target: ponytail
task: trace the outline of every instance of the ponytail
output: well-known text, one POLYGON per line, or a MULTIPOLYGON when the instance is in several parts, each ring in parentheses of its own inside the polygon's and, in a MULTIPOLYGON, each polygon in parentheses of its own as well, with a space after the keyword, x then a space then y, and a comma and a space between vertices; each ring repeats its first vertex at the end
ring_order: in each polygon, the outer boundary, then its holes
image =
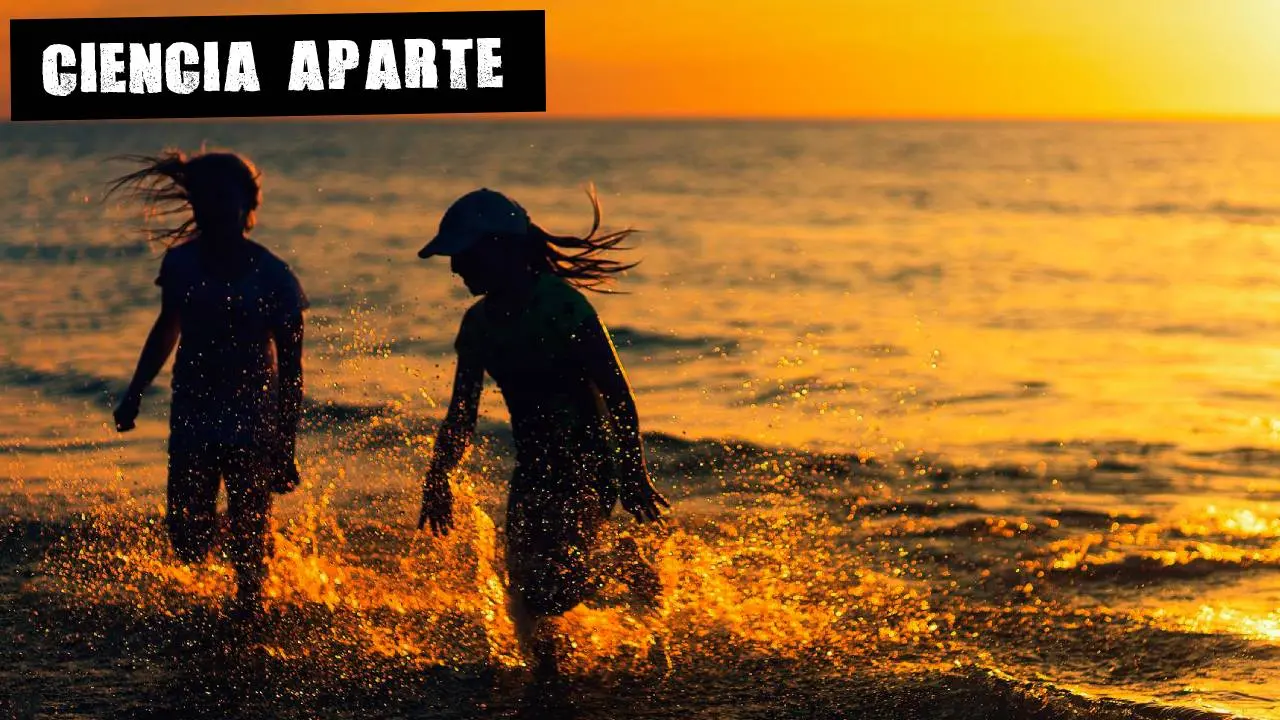
POLYGON ((638 231, 630 228, 597 236, 601 221, 601 207, 593 186, 587 190, 593 209, 593 223, 590 231, 584 237, 552 235, 535 224, 531 224, 528 238, 531 242, 531 265, 535 271, 549 273, 564 279, 575 287, 604 293, 613 291, 601 288, 613 281, 613 277, 637 266, 638 262, 624 263, 599 256, 610 251, 632 249, 620 246, 621 242, 638 231))

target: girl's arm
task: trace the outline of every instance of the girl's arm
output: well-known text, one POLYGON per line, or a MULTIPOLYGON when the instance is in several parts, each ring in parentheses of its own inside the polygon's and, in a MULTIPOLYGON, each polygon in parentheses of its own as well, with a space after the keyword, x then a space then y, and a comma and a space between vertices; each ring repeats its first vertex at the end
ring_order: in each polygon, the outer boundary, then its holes
POLYGON ((161 311, 151 330, 145 343, 132 380, 120 404, 115 411, 114 416, 118 432, 125 432, 134 428, 136 418, 139 412, 142 394, 154 380, 167 361, 178 341, 180 330, 178 313, 166 304, 162 304, 161 311))
POLYGON ((301 479, 296 460, 297 435, 301 418, 303 399, 303 370, 302 365, 304 330, 303 314, 299 311, 278 320, 272 332, 276 351, 279 386, 278 413, 278 428, 274 446, 270 450, 275 463, 271 485, 273 491, 282 494, 292 491, 300 484, 301 479))
POLYGON ((638 415, 632 391, 609 335, 601 322, 594 316, 582 324, 574 337, 576 351, 586 368, 589 377, 601 392, 621 443, 620 489, 623 507, 640 521, 656 520, 662 516, 659 506, 670 508, 669 502, 653 487, 645 462, 643 442, 640 433, 638 415))
POLYGON ((423 483, 423 499, 418 528, 422 529, 429 521, 433 532, 437 534, 446 534, 453 524, 452 511, 452 493, 447 478, 464 457, 476 428, 479 402, 483 388, 484 370, 482 365, 467 355, 459 354, 449 409, 438 431, 431 466, 423 483))
POLYGON ((297 429, 300 421, 303 401, 303 370, 302 366, 304 331, 304 320, 300 312, 293 315, 276 329, 274 333, 276 343, 280 388, 280 426, 284 448, 291 457, 296 441, 297 429))

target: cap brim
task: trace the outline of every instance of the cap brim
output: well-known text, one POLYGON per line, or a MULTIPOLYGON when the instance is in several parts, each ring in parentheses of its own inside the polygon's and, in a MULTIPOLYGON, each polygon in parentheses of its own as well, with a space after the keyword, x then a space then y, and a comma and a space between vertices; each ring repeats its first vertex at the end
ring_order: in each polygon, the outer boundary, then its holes
POLYGON ((424 259, 436 256, 452 256, 463 252, 473 244, 475 238, 467 235, 449 234, 439 234, 418 252, 418 257, 424 259))

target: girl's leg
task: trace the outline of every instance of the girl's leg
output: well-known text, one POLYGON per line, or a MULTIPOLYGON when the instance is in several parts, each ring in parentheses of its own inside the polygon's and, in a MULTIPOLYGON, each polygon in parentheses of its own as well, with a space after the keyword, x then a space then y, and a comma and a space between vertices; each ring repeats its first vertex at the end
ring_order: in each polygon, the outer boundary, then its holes
POLYGON ((559 675, 560 665, 560 652, 557 642, 556 616, 539 614, 527 605, 523 591, 513 587, 509 600, 509 608, 519 643, 526 653, 533 661, 533 673, 540 679, 549 679, 559 675))
POLYGON ((171 543, 177 555, 183 562, 195 563, 202 562, 212 548, 216 532, 216 504, 221 468, 219 459, 214 453, 185 450, 170 452, 167 491, 166 524, 171 543))
POLYGON ((228 493, 228 511, 231 523, 230 556, 237 575, 238 589, 237 601, 245 610, 256 609, 260 603, 262 587, 265 580, 271 498, 264 459, 254 448, 243 448, 233 452, 226 471, 226 482, 228 493))
POLYGON ((536 674, 553 676, 558 670, 558 616, 572 609, 596 592, 604 579, 596 570, 592 556, 602 519, 598 498, 590 490, 582 495, 550 491, 537 487, 512 492, 508 505, 506 555, 511 613, 521 644, 534 660, 536 674))
MULTIPOLYGON (((513 533, 508 534, 508 575, 511 581, 510 610, 519 641, 534 662, 534 674, 543 678, 557 676, 561 659, 559 617, 599 591, 608 577, 615 578, 627 586, 643 608, 643 612, 656 620, 653 630, 656 634, 649 660, 659 672, 671 672, 666 639, 660 623, 662 586, 658 571, 645 559, 634 538, 623 536, 608 553, 595 554, 593 539, 598 539, 598 534, 586 538, 575 528, 564 524, 566 516, 552 513, 535 522, 535 527, 542 526, 541 542, 530 543, 526 535, 524 546, 512 543, 513 533), (557 522, 545 522, 553 517, 557 522)), ((517 515, 517 523, 530 521, 517 515)), ((594 523, 586 519, 587 528, 594 523)))

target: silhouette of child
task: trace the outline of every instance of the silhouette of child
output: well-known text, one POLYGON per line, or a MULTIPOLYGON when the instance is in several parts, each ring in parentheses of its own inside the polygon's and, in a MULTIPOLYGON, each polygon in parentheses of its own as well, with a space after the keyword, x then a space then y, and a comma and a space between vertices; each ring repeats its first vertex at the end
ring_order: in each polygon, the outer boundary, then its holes
POLYGON ((437 236, 419 252, 419 257, 451 256, 451 268, 480 299, 465 313, 455 344, 458 361, 451 403, 438 435, 433 461, 424 482, 422 510, 418 525, 443 535, 452 527, 452 494, 447 477, 461 460, 474 433, 485 371, 497 382, 511 416, 517 463, 509 488, 506 555, 513 615, 523 644, 533 653, 539 675, 558 671, 554 631, 546 620, 567 612, 595 593, 609 576, 616 577, 645 599, 655 601, 661 590, 657 573, 643 558, 634 540, 624 537, 612 552, 599 552, 600 531, 618 499, 639 521, 658 520, 668 503, 653 486, 646 467, 634 398, 608 332, 579 288, 596 289, 617 272, 633 267, 600 257, 633 231, 595 236, 600 224, 600 207, 593 193, 594 225, 586 238, 552 236, 531 222, 524 208, 500 193, 483 188, 461 197, 444 214, 437 236))
POLYGON ((133 429, 143 395, 177 345, 172 384, 166 523, 174 551, 185 562, 201 562, 212 549, 217 528, 216 503, 220 482, 225 479, 231 532, 228 549, 238 580, 233 616, 248 620, 260 613, 272 492, 289 492, 299 483, 294 451, 302 400, 303 311, 309 306, 300 284, 285 262, 248 237, 261 201, 260 175, 247 159, 228 153, 206 153, 189 157, 169 151, 157 157, 130 156, 144 167, 115 180, 108 194, 127 189, 159 213, 186 216, 183 222, 158 234, 169 241, 156 282, 162 288, 161 311, 147 339, 132 380, 114 415, 120 433, 133 429))

